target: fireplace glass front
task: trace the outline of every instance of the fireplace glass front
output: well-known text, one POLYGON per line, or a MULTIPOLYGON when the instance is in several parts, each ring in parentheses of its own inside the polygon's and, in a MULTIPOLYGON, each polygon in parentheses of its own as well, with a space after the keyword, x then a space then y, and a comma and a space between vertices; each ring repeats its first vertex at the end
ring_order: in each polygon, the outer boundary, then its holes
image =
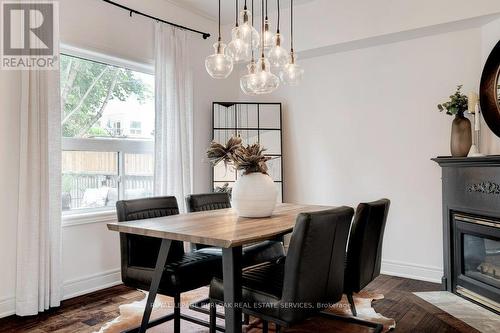
POLYGON ((459 294, 497 312, 500 311, 500 221, 488 218, 459 213, 453 214, 453 229, 454 249, 453 253, 454 261, 454 291, 459 294))
POLYGON ((464 244, 463 251, 464 275, 489 285, 496 288, 500 288, 500 241, 478 236, 476 236, 465 234, 463 240, 464 244))

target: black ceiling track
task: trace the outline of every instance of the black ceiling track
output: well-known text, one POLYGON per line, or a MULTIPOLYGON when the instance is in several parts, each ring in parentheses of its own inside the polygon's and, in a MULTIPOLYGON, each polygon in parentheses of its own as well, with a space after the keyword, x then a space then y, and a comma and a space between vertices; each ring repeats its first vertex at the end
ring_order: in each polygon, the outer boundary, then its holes
POLYGON ((210 33, 208 33, 197 30, 184 26, 158 18, 131 8, 109 0, 101 0, 107 3, 117 7, 125 10, 129 12, 131 17, 134 14, 138 15, 167 24, 178 28, 193 32, 194 33, 201 34, 204 40, 210 37, 210 33))

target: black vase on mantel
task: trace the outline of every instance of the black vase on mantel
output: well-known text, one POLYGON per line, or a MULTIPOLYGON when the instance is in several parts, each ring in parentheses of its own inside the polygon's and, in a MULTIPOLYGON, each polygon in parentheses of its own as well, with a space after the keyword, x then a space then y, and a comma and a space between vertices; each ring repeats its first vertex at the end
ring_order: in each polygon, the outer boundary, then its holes
POLYGON ((468 154, 472 145, 472 132, 471 123, 469 119, 465 117, 463 113, 457 113, 452 123, 451 138, 451 153, 453 157, 466 157, 468 154))

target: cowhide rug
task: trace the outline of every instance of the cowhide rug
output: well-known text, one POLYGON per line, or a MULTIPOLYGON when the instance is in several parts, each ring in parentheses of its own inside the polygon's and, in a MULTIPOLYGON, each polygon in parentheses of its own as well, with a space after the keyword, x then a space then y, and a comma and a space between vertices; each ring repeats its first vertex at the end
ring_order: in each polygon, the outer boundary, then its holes
MULTIPOLYGON (((373 331, 367 328, 337 320, 330 319, 322 317, 315 317, 305 321, 299 325, 285 329, 285 332, 301 333, 330 332, 357 332, 361 333, 373 331)), ((119 306, 120 314, 118 317, 102 326, 98 333, 117 333, 140 324, 147 296, 146 291, 143 300, 119 306)), ((384 295, 366 292, 363 292, 354 296, 357 311, 359 319, 379 323, 384 325, 384 333, 395 327, 395 323, 394 319, 387 318, 376 312, 371 305, 373 301, 383 299, 384 295)), ((208 321, 208 316, 188 309, 190 303, 205 298, 208 292, 208 288, 204 287, 184 294, 182 296, 182 312, 208 321)), ((173 306, 173 299, 159 294, 156 299, 151 319, 163 316, 172 312, 173 306)), ((351 316, 350 308, 345 294, 341 301, 330 308, 328 311, 339 315, 348 317, 351 316)), ((181 331, 192 333, 196 332, 203 333, 209 332, 207 328, 182 320, 181 323, 181 331)), ((254 333, 261 332, 262 324, 260 320, 256 318, 251 318, 250 324, 245 326, 243 331, 249 333, 254 333)), ((173 322, 171 321, 147 330, 151 333, 173 332, 173 322)), ((224 321, 218 318, 218 325, 224 326, 224 321)), ((274 333, 274 325, 270 325, 269 331, 274 333)), ((223 311, 221 308, 217 311, 223 311)))

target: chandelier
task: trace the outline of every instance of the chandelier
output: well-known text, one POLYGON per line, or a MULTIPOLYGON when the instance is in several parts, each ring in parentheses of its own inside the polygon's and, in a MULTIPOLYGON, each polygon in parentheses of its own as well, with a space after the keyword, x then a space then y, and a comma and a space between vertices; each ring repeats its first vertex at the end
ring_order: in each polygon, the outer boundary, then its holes
POLYGON ((268 0, 261 0, 261 21, 260 34, 254 26, 254 0, 252 0, 251 11, 247 6, 247 0, 245 0, 243 11, 239 12, 239 0, 236 0, 235 25, 231 32, 231 41, 227 46, 222 42, 221 31, 221 1, 219 0, 218 33, 218 41, 213 45, 215 53, 207 57, 205 63, 208 74, 216 79, 224 79, 230 76, 235 64, 247 63, 247 73, 240 78, 240 88, 245 94, 254 95, 269 94, 278 89, 281 83, 292 86, 299 85, 305 71, 297 64, 293 41, 293 0, 290 0, 291 6, 290 53, 283 46, 284 38, 280 31, 280 19, 281 13, 280 0, 277 0, 277 15, 276 34, 271 31, 271 23, 268 16, 268 0))

